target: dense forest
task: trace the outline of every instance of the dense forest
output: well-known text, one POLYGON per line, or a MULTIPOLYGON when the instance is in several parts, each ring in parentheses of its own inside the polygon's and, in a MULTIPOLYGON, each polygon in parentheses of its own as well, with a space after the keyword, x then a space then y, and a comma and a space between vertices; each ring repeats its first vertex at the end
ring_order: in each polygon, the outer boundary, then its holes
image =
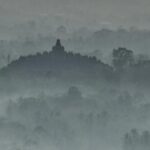
POLYGON ((99 150, 100 148, 114 150, 149 150, 150 132, 149 124, 150 114, 149 88, 150 84, 149 75, 150 77, 150 60, 143 55, 137 57, 133 50, 122 47, 112 50, 111 55, 112 60, 110 64, 105 63, 101 60, 95 57, 73 52, 66 51, 64 47, 61 43, 60 39, 57 39, 56 44, 53 46, 51 51, 46 51, 32 55, 21 56, 17 59, 12 61, 0 70, 0 79, 1 83, 0 88, 1 99, 0 128, 0 146, 5 150, 38 150, 42 149, 63 150, 90 149, 99 150))

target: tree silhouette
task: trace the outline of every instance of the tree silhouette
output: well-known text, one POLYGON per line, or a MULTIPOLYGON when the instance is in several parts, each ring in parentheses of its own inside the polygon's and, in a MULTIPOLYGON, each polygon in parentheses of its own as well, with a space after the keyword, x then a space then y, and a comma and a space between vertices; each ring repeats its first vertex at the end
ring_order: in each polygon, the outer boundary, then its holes
POLYGON ((133 64, 134 60, 133 51, 131 50, 129 50, 125 48, 117 48, 119 49, 114 49, 112 54, 113 58, 113 64, 116 70, 121 70, 126 68, 127 67, 131 66, 133 64))
POLYGON ((78 88, 73 86, 71 87, 70 87, 68 91, 68 95, 69 97, 75 99, 73 98, 77 99, 81 99, 82 95, 78 88))
POLYGON ((142 132, 142 134, 139 134, 138 130, 137 129, 133 129, 129 132, 131 133, 127 133, 124 135, 124 139, 123 143, 124 142, 123 144, 124 150, 149 150, 150 148, 150 132, 148 131, 147 130, 142 132))

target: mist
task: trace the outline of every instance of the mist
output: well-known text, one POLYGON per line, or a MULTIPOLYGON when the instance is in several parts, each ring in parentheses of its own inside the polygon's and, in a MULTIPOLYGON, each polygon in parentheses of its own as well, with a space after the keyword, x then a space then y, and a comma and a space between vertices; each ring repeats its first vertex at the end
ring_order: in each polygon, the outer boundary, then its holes
POLYGON ((0 92, 1 96, 0 127, 0 146, 5 150, 21 150, 50 149, 54 150, 65 149, 92 149, 129 150, 142 149, 146 150, 149 149, 149 122, 149 107, 150 103, 149 98, 149 88, 150 84, 149 75, 149 57, 142 56, 138 57, 134 51, 124 48, 113 49, 110 53, 111 59, 111 64, 106 63, 92 55, 81 54, 76 51, 66 51, 66 47, 62 44, 64 40, 57 39, 56 44, 48 51, 22 56, 18 56, 18 59, 11 61, 0 70, 0 92))
POLYGON ((150 85, 150 19, 149 0, 78 0, 1 0, 0 3, 0 149, 7 150, 108 150, 150 150, 150 95, 149 91, 150 85))

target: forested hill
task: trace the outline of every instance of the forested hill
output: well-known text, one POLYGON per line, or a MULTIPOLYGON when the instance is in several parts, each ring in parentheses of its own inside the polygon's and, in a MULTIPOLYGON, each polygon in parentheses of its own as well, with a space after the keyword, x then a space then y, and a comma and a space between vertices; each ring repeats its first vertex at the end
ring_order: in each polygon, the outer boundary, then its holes
POLYGON ((59 39, 58 39, 55 46, 54 46, 50 52, 46 51, 42 53, 38 53, 35 55, 22 56, 17 60, 13 61, 7 66, 1 70, 1 75, 7 77, 7 76, 24 78, 25 77, 34 77, 51 78, 55 77, 80 78, 97 78, 108 79, 112 77, 113 69, 113 68, 106 64, 105 64, 99 60, 96 59, 96 57, 83 56, 78 53, 66 52, 59 39))

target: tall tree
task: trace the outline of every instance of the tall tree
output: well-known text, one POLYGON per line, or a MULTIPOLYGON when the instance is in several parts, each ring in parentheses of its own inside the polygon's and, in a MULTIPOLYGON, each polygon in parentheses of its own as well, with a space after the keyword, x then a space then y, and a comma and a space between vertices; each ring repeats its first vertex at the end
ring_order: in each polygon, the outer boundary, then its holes
POLYGON ((132 50, 129 50, 125 48, 117 48, 119 49, 114 49, 113 52, 112 57, 113 55, 113 64, 116 70, 121 70, 126 68, 127 67, 131 66, 133 64, 134 60, 134 55, 132 50))

